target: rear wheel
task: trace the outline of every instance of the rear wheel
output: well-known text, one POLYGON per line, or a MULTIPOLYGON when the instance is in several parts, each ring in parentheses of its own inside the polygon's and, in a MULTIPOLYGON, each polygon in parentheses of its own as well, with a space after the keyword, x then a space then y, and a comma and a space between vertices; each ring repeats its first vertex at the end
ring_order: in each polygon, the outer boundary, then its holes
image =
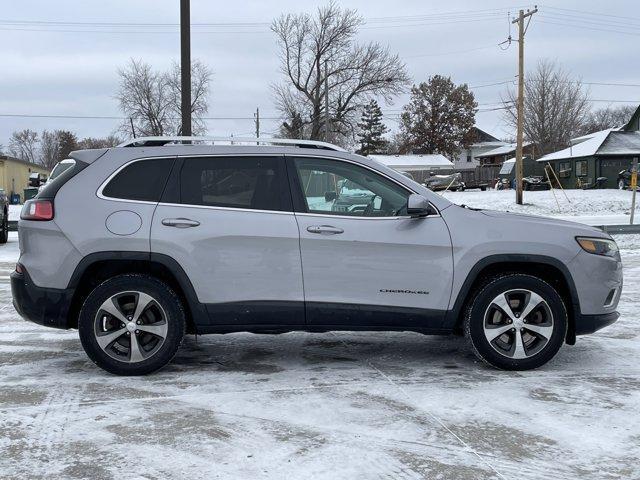
POLYGON ((81 310, 78 325, 81 342, 88 356, 99 366, 109 372, 120 375, 144 375, 162 368, 173 358, 183 339, 185 330, 185 316, 182 304, 179 298, 167 285, 153 277, 135 274, 119 275, 104 282, 90 293, 81 310))
POLYGON ((566 336, 568 322, 566 309, 563 300, 554 288, 544 281, 534 276, 522 274, 503 274, 488 281, 481 287, 468 306, 465 315, 465 333, 476 355, 486 362, 495 367, 508 370, 525 370, 540 367, 553 358, 562 345, 566 336))

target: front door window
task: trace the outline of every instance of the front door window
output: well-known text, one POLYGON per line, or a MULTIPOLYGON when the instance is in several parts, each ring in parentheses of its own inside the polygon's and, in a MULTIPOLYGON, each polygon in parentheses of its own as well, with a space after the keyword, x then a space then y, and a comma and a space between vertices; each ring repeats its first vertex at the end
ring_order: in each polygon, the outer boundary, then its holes
POLYGON ((392 181, 363 167, 350 163, 332 160, 309 158, 297 158, 295 164, 307 212, 311 213, 366 217, 392 217, 406 215, 407 202, 410 192, 392 181))

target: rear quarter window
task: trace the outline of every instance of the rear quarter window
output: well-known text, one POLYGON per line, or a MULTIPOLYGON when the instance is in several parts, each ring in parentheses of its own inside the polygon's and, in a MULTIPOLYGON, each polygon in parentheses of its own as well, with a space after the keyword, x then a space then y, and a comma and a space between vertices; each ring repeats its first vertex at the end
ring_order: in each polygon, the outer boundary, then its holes
POLYGON ((221 157, 186 158, 180 174, 180 199, 183 204, 217 207, 278 211, 291 210, 290 195, 284 172, 283 158, 257 156, 237 157, 221 157))
POLYGON ((141 201, 159 202, 159 201, 174 162, 174 157, 169 158, 140 160, 134 162, 126 166, 111 179, 101 192, 104 197, 141 201))
POLYGON ((72 178, 89 165, 76 159, 69 167, 65 169, 53 178, 50 179, 39 192, 36 197, 40 199, 53 199, 62 186, 68 182, 72 178))

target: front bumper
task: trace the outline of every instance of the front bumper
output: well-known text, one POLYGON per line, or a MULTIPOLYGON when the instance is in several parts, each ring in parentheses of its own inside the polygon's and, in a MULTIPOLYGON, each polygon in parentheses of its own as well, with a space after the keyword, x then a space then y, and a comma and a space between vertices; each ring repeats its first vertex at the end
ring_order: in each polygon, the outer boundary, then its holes
POLYGON ((575 335, 582 335, 591 334, 615 322, 619 317, 619 313, 615 311, 606 314, 590 315, 584 315, 580 314, 576 315, 575 328, 575 335))
POLYGON ((68 314, 74 290, 41 288, 35 285, 31 280, 27 272, 21 274, 15 271, 10 274, 13 305, 17 312, 25 319, 38 324, 50 327, 64 329, 71 328, 68 319, 68 314))

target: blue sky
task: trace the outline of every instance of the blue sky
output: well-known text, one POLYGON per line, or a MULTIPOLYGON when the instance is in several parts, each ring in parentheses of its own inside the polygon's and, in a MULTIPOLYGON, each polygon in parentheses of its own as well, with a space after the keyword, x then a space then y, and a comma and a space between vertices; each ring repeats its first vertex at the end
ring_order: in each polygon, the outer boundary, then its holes
MULTIPOLYGON (((114 97, 118 80, 116 71, 132 57, 144 59, 160 70, 179 58, 179 0, 111 0, 107 2, 26 0, 4 3, 0 18, 0 114, 92 116, 120 116, 114 97), (96 23, 143 23, 155 26, 100 25, 96 23)), ((341 6, 357 9, 367 22, 358 35, 361 42, 378 41, 402 56, 415 83, 435 74, 450 75, 455 82, 477 86, 512 81, 517 71, 517 44, 503 51, 497 45, 509 35, 508 14, 534 5, 498 1, 413 1, 352 0, 339 2, 341 6)), ((259 105, 263 117, 262 132, 276 131, 275 110, 269 85, 283 77, 279 74, 276 41, 267 24, 281 13, 309 11, 326 2, 281 0, 220 2, 192 0, 192 23, 228 25, 193 26, 192 55, 210 65, 214 72, 209 117, 248 117, 240 120, 208 120, 209 134, 224 136, 250 134, 253 130, 252 114, 259 105)), ((585 82, 594 83, 640 84, 640 64, 637 60, 640 40, 640 10, 636 1, 565 0, 538 5, 540 11, 533 19, 526 38, 526 66, 531 69, 540 58, 551 58, 585 82)), ((114 131, 120 121, 111 119, 0 118, 0 144, 6 145, 11 131, 24 128, 43 129, 67 128, 76 131, 79 136, 104 136, 114 131)), ((507 84, 473 88, 482 111, 477 115, 477 126, 499 137, 513 136, 496 109, 507 84)), ((597 100, 619 100, 640 105, 640 86, 590 85, 591 97, 597 100)), ((383 107, 390 127, 397 127, 394 118, 407 99, 406 95, 383 107)), ((593 104, 597 109, 610 103, 598 101, 593 104)))

